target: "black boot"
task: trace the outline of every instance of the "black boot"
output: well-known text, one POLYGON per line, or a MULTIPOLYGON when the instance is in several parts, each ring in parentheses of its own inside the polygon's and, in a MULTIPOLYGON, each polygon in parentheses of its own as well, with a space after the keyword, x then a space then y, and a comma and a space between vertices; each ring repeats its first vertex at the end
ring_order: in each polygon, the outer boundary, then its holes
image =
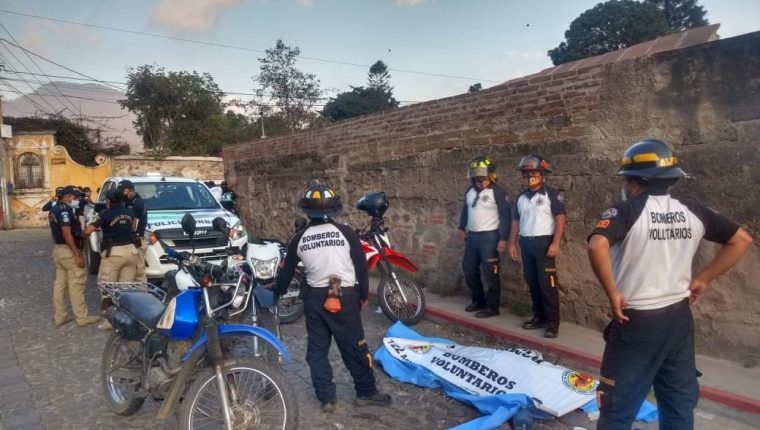
POLYGON ((534 316, 530 321, 525 322, 522 324, 522 328, 528 330, 532 330, 542 328, 544 328, 546 325, 545 321, 542 320, 537 317, 534 316))

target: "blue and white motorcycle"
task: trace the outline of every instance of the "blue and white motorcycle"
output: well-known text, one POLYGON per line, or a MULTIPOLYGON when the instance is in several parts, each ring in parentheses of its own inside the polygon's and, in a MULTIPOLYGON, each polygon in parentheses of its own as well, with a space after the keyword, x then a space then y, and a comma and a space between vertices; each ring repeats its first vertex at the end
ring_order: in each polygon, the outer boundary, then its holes
MULTIPOLYGON (((179 254, 169 247, 167 253, 183 272, 192 276, 198 285, 181 292, 166 303, 166 291, 149 284, 105 283, 97 285, 115 303, 106 314, 114 329, 106 344, 102 364, 102 379, 108 406, 116 414, 128 416, 138 411, 148 396, 163 402, 156 418, 167 419, 176 415, 180 429, 296 429, 298 424, 298 409, 294 392, 279 370, 269 364, 251 357, 226 355, 222 347, 222 339, 233 337, 251 337, 271 345, 286 361, 290 361, 287 349, 272 333, 261 327, 239 324, 224 324, 237 292, 249 286, 251 276, 242 270, 198 261, 192 254, 179 254)), ((195 221, 189 213, 182 220, 182 228, 192 240, 195 232, 195 221)))

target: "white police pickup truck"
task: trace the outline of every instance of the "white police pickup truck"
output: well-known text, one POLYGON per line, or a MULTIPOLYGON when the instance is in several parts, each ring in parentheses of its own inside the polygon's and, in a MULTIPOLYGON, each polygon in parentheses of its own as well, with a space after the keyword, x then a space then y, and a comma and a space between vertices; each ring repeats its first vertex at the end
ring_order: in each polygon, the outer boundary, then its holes
MULTIPOLYGON (((238 217, 223 208, 202 182, 186 178, 167 176, 153 172, 140 176, 118 177, 107 178, 101 187, 94 203, 106 203, 106 192, 117 187, 121 180, 128 179, 134 184, 135 190, 144 200, 147 211, 147 224, 144 241, 147 241, 146 262, 146 276, 150 279, 162 279, 167 271, 176 269, 176 265, 169 263, 167 257, 157 239, 156 231, 163 242, 179 251, 193 249, 190 240, 184 233, 179 222, 186 213, 191 213, 196 220, 197 228, 194 239, 195 253, 201 260, 219 263, 226 257, 225 251, 231 238, 233 247, 242 248, 247 242, 247 234, 238 217), (225 218, 233 230, 230 238, 212 229, 212 220, 217 217, 225 218)), ((85 243, 84 253, 88 271, 92 274, 97 274, 99 269, 102 234, 98 229, 85 243)), ((85 220, 89 225, 94 214, 94 205, 89 205, 85 210, 85 220)))

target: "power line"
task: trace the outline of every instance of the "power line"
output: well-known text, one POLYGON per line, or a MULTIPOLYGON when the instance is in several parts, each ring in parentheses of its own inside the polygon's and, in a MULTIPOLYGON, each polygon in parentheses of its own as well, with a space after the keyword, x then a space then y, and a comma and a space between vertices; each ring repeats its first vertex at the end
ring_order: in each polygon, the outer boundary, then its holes
POLYGON ((7 82, 0 82, 8 88, 9 88, 14 92, 20 96, 20 97, 28 99, 33 105, 37 107, 37 109, 42 111, 48 115, 52 116, 56 116, 56 114, 53 114, 47 111, 36 101, 32 99, 20 91, 13 85, 7 82))
MULTIPOLYGON (((20 46, 20 44, 9 30, 0 21, 0 26, 11 38, 14 42, 20 46)), ((31 61, 40 72, 41 73, 45 73, 40 67, 34 60, 26 51, 22 51, 27 58, 31 61)), ((76 107, 69 99, 65 99, 74 109, 78 111, 81 116, 82 114, 81 110, 76 107)), ((55 87, 58 92, 62 94, 62 92, 53 81, 48 78, 48 81, 55 87)), ((34 78, 39 81, 37 77, 34 78)))
MULTIPOLYGON (((1 45, 22 67, 26 68, 26 67, 7 46, 1 45)), ((59 108, 54 107, 48 100, 42 100, 54 112, 58 110, 59 108)), ((3 55, 2 60, 8 64, 12 64, 9 59, 3 55)), ((35 91, 33 87, 28 83, 25 85, 33 92, 35 91)), ((67 109, 63 104, 61 105, 67 109)), ((61 103, 60 101, 59 99, 59 103, 61 103)))
POLYGON ((92 77, 72 69, 40 55, 18 45, 5 39, 0 38, 0 43, 5 44, 9 44, 14 46, 34 56, 64 69, 71 72, 98 82, 104 85, 117 89, 121 91, 125 91, 124 89, 92 77))
MULTIPOLYGON (((123 85, 129 85, 125 82, 89 79, 69 76, 51 75, 44 74, 43 76, 50 78, 63 79, 68 79, 87 82, 106 82, 123 85)), ((251 93, 232 91, 220 90, 226 95, 258 96, 256 93, 251 93)), ((8 72, 16 74, 31 75, 35 75, 34 73, 18 71, 19 70, 5 70, 8 72)), ((89 91, 111 92, 114 90, 103 88, 91 88, 87 90, 89 91)), ((399 103, 420 103, 420 101, 404 100, 400 100, 399 103)), ((318 97, 317 100, 330 100, 334 97, 318 97)))
MULTIPOLYGON (((27 17, 61 23, 70 24, 99 29, 152 37, 209 46, 260 53, 266 53, 266 50, 255 49, 246 47, 179 37, 139 31, 107 26, 80 22, 13 11, 0 9, 0 12, 14 15, 27 17)), ((404 69, 388 68, 388 70, 401 73, 441 77, 473 81, 479 81, 497 83, 501 83, 501 81, 486 79, 419 71, 404 69)), ((368 69, 368 65, 336 60, 305 56, 298 56, 302 59, 313 61, 357 67, 368 69)))

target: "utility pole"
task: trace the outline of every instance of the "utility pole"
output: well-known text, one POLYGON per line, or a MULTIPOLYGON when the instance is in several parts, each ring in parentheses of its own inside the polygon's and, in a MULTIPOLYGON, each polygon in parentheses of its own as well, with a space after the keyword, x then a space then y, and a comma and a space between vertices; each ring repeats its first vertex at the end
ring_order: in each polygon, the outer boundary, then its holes
MULTIPOLYGON (((0 209, 2 212, 2 228, 6 230, 12 229, 12 215, 7 191, 8 181, 11 172, 8 171, 9 164, 7 159, 7 155, 5 147, 5 138, 0 135, 0 209)), ((3 124, 2 103, 2 96, 0 96, 0 130, 4 128, 3 124)))

